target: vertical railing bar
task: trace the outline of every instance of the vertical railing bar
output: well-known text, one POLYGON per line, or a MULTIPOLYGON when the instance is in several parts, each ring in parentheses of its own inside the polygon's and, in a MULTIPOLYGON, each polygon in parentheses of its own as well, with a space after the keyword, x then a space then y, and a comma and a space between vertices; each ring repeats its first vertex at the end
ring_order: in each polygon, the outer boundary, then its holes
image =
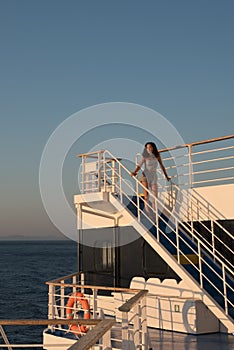
POLYGON ((122 312, 122 350, 129 350, 128 341, 128 313, 126 312, 122 312))
POLYGON ((93 293, 93 317, 94 319, 97 318, 97 291, 96 289, 92 289, 93 293))
POLYGON ((211 232, 212 244, 212 248, 214 256, 215 258, 215 237, 214 226, 214 222, 215 221, 211 220, 211 232))
POLYGON ((144 296, 140 302, 141 304, 141 322, 142 338, 141 336, 142 342, 142 350, 147 350, 148 348, 148 337, 147 322, 146 301, 146 295, 144 295, 144 296))
POLYGON ((103 169, 104 175, 103 173, 104 185, 104 192, 106 192, 107 181, 106 166, 106 152, 104 152, 103 155, 103 169))
POLYGON ((119 170, 119 182, 120 198, 120 202, 123 203, 123 198, 122 183, 122 172, 121 163, 119 163, 119 168, 118 166, 119 170))
POLYGON ((77 277, 75 274, 72 278, 72 284, 74 285, 72 289, 73 290, 73 294, 77 293, 76 292, 77 277))
POLYGON ((116 182, 115 173, 115 160, 112 160, 111 163, 111 172, 112 182, 111 180, 112 184, 111 189, 112 193, 115 193, 116 191, 116 185, 115 180, 116 182))
MULTIPOLYGON (((49 287, 49 291, 48 295, 49 293, 48 300, 48 319, 54 319, 55 314, 54 311, 54 307, 53 303, 54 299, 54 292, 55 286, 52 284, 50 284, 49 287)), ((52 325, 51 324, 48 328, 52 330, 52 331, 54 330, 54 326, 52 325)))
MULTIPOLYGON (((85 275, 83 271, 80 275, 80 284, 83 285, 85 284, 85 275)), ((81 293, 84 293, 84 288, 82 288, 81 291, 81 293)))
POLYGON ((65 290, 64 286, 61 285, 64 283, 64 280, 61 280, 60 293, 60 317, 63 318, 65 317, 65 290))
POLYGON ((140 322, 141 312, 139 303, 137 303, 133 308, 133 313, 135 313, 133 320, 133 338, 134 344, 140 344, 140 336, 139 332, 141 325, 140 327, 140 322))
POLYGON ((139 186, 138 181, 135 181, 135 189, 137 196, 137 217, 139 223, 140 221, 140 199, 139 186))
POLYGON ((98 172, 98 180, 97 178, 98 183, 97 188, 98 186, 98 192, 102 191, 101 190, 101 154, 102 153, 98 152, 98 165, 97 163, 98 169, 97 168, 98 172))
POLYGON ((176 238, 177 254, 177 261, 180 265, 180 254, 179 239, 179 229, 178 220, 176 220, 176 238))
POLYGON ((200 280, 200 287, 203 288, 203 280, 202 267, 201 252, 200 241, 197 242, 198 246, 198 252, 199 264, 200 280))
POLYGON ((82 193, 86 192, 85 191, 85 157, 83 154, 82 159, 82 193))
POLYGON ((222 264, 222 268, 223 280, 223 290, 224 302, 225 308, 225 312, 228 316, 228 309, 227 294, 226 278, 225 272, 225 268, 224 264, 222 264))
POLYGON ((105 350, 111 350, 111 330, 109 330, 103 335, 102 340, 102 349, 105 350))

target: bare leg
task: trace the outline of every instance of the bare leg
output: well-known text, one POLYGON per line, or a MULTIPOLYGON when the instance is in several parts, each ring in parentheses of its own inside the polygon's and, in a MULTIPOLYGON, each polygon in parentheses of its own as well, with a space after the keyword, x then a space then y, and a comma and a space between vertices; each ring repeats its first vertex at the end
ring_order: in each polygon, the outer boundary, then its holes
MULTIPOLYGON (((158 194, 158 188, 157 184, 152 184, 151 189, 153 195, 157 198, 158 194)), ((154 198, 152 201, 152 207, 155 211, 156 207, 156 204, 154 198)))
MULTIPOLYGON (((150 211, 147 203, 148 203, 149 196, 148 191, 144 188, 143 187, 144 197, 144 204, 146 212, 149 213, 149 211, 150 211)), ((148 183, 146 181, 142 181, 142 185, 148 189, 148 183)))

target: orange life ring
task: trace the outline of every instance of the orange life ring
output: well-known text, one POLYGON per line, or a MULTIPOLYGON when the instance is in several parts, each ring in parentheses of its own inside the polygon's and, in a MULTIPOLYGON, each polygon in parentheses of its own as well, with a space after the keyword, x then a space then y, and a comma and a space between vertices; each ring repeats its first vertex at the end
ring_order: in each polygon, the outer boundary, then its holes
MULTIPOLYGON (((81 305, 84 312, 84 319, 90 319, 90 307, 88 302, 86 298, 85 300, 83 293, 79 292, 76 292, 70 296, 66 305, 66 318, 71 319, 73 319, 73 315, 74 305, 77 300, 81 305)), ((73 325, 75 324, 69 326, 72 332, 76 335, 78 335, 82 333, 86 333, 88 329, 87 328, 86 326, 82 325, 73 325)))

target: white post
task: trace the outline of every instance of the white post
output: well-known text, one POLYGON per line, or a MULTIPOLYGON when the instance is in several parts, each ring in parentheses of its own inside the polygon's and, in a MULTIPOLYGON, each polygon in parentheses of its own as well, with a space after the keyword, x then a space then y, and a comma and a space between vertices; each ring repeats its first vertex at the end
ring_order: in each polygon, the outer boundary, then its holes
POLYGON ((82 156, 82 177, 81 175, 82 181, 82 193, 86 192, 85 191, 85 176, 86 178, 85 173, 85 156, 82 156))
POLYGON ((225 311, 228 316, 228 310, 227 295, 226 283, 225 268, 224 264, 222 262, 222 266, 223 282, 223 291, 224 297, 225 311))
POLYGON ((106 160, 105 153, 103 153, 103 172, 104 188, 104 192, 108 191, 107 190, 107 176, 106 171, 107 173, 106 160))
POLYGON ((136 186, 137 203, 137 214, 138 222, 140 222, 140 199, 139 190, 139 186, 138 181, 135 180, 136 186))
POLYGON ((112 349, 111 344, 111 330, 108 330, 103 336, 102 342, 103 344, 103 350, 110 350, 112 349))
POLYGON ((201 253, 200 241, 198 241, 198 249, 199 265, 200 281, 200 287, 203 288, 202 269, 201 253))
POLYGON ((122 312, 122 350, 129 350, 128 333, 128 313, 126 312, 122 312))
POLYGON ((98 152, 98 177, 97 182, 98 180, 98 186, 97 186, 98 188, 98 192, 102 191, 101 190, 101 154, 102 153, 98 152))
POLYGON ((145 294, 141 301, 141 313, 142 337, 142 350, 147 350, 148 348, 148 338, 147 321, 146 303, 146 296, 145 294))
POLYGON ((93 291, 93 318, 96 319, 97 317, 97 291, 95 288, 93 291))
POLYGON ((112 160, 111 165, 112 163, 112 182, 111 180, 112 184, 112 191, 113 193, 116 192, 116 188, 115 184, 116 186, 116 182, 115 167, 115 160, 112 160))
POLYGON ((140 324, 141 311, 140 304, 138 303, 134 306, 133 311, 134 315, 133 324, 133 337, 134 345, 137 347, 140 343, 140 338, 141 322, 140 324))
POLYGON ((211 221, 211 227, 212 241, 212 250, 215 257, 215 244, 214 229, 214 223, 212 219, 211 221))
MULTIPOLYGON (((65 290, 64 286, 60 286, 60 316, 61 318, 65 318, 65 298, 64 300, 65 296, 65 290)), ((61 284, 65 283, 64 282, 64 280, 61 280, 61 284)))
POLYGON ((75 295, 76 291, 76 276, 75 274, 72 278, 72 284, 74 285, 72 289, 73 289, 73 292, 75 295))
POLYGON ((193 186, 193 166, 192 151, 192 145, 187 146, 189 147, 189 180, 190 188, 194 187, 193 186))
MULTIPOLYGON (((80 274, 80 284, 82 285, 86 284, 84 283, 85 281, 85 276, 83 272, 80 274)), ((83 289, 82 287, 81 292, 84 293, 84 288, 83 289)))
MULTIPOLYGON (((55 287, 53 286, 55 285, 49 284, 49 288, 48 303, 48 319, 53 319, 55 318, 54 305, 53 306, 54 298, 54 293, 55 287)), ((50 325, 52 326, 47 327, 50 328, 53 332, 54 326, 50 325)))
POLYGON ((120 200, 122 204, 123 202, 123 197, 122 182, 122 170, 120 162, 119 165, 119 184, 120 200))
POLYGON ((176 218, 176 238, 177 254, 177 260, 180 265, 180 255, 179 240, 179 228, 178 221, 176 218))

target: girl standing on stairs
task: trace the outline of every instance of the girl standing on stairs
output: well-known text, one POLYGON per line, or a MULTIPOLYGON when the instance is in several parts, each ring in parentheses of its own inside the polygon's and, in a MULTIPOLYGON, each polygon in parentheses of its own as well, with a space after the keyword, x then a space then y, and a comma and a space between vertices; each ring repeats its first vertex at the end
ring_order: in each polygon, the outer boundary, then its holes
MULTIPOLYGON (((144 193, 145 207, 146 210, 149 214, 149 208, 147 204, 149 197, 149 193, 147 189, 151 190, 152 193, 156 198, 158 194, 157 176, 156 169, 157 171, 158 162, 168 182, 170 179, 162 162, 162 160, 155 143, 151 142, 147 142, 144 148, 141 161, 137 166, 135 170, 131 174, 131 176, 136 176, 138 171, 139 171, 144 163, 144 170, 141 175, 140 180, 143 186, 144 193)), ((153 200, 152 206, 155 211, 155 201, 153 200)))

